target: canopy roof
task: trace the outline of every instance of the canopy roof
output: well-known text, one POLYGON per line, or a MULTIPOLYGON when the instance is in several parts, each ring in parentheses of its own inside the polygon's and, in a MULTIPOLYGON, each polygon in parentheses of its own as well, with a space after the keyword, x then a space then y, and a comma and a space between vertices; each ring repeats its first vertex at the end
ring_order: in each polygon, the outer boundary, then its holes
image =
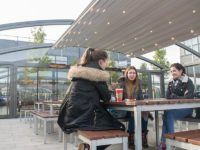
POLYGON ((66 32, 59 39, 53 46, 59 48, 69 46, 78 46, 85 47, 100 48, 123 53, 130 55, 138 56, 166 46, 173 45, 174 43, 183 41, 199 35, 200 31, 200 0, 93 0, 66 32))

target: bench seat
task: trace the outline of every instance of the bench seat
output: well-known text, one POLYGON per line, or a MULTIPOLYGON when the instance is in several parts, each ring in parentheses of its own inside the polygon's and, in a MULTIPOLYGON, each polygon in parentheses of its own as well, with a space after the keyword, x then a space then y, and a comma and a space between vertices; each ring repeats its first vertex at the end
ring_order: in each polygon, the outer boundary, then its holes
POLYGON ((173 133, 167 134, 165 134, 167 149, 171 150, 173 146, 186 149, 191 150, 199 150, 200 148, 200 129, 195 130, 185 131, 173 133))
MULTIPOLYGON (((118 144, 122 144, 123 146, 122 150, 128 150, 128 133, 125 132, 120 130, 113 130, 95 131, 83 131, 79 130, 77 134, 78 137, 81 141, 90 145, 90 150, 96 150, 97 148, 97 146, 105 145, 118 144)), ((70 135, 66 134, 64 136, 64 150, 67 150, 67 142, 69 142, 69 140, 67 140, 70 135)))
POLYGON ((185 118, 177 120, 178 122, 178 126, 180 127, 178 127, 180 131, 182 128, 182 123, 185 122, 186 124, 186 130, 189 130, 189 123, 196 123, 198 127, 199 130, 200 128, 200 119, 188 117, 186 118, 185 118))
MULTIPOLYGON (((40 112, 36 111, 31 111, 32 116, 33 114, 34 122, 34 130, 35 134, 38 134, 38 120, 42 120, 44 123, 44 143, 46 143, 47 123, 50 122, 56 122, 58 117, 58 114, 54 113, 52 114, 51 115, 49 111, 40 112)), ((59 140, 61 143, 62 139, 62 132, 60 128, 59 130, 59 140)))
POLYGON ((22 106, 20 109, 20 122, 23 114, 24 114, 24 119, 25 123, 28 121, 30 121, 30 112, 34 110, 34 109, 33 105, 30 105, 26 106, 22 106))

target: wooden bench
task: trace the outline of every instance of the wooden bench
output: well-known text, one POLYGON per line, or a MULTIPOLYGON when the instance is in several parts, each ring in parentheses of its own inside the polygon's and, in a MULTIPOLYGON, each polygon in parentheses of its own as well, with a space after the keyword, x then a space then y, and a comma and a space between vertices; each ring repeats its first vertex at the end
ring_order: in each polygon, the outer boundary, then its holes
POLYGON ((179 131, 180 130, 182 130, 182 123, 185 122, 186 126, 186 130, 189 130, 189 123, 196 123, 198 127, 199 130, 200 128, 200 119, 194 118, 184 118, 180 120, 177 120, 178 124, 179 131))
POLYGON ((200 129, 195 130, 185 131, 168 134, 165 134, 167 149, 170 150, 174 148, 172 147, 177 147, 190 150, 200 150, 200 129))
MULTIPOLYGON (((49 111, 44 112, 32 111, 31 112, 32 116, 33 114, 34 126, 34 133, 37 134, 38 134, 38 120, 42 120, 44 123, 44 143, 46 143, 47 128, 47 124, 48 122, 57 121, 58 115, 59 114, 50 114, 49 111)), ((62 132, 60 128, 59 129, 59 140, 61 143, 62 139, 62 132)))
POLYGON ((33 105, 30 105, 26 106, 22 106, 20 109, 20 122, 24 113, 24 119, 25 123, 28 121, 30 121, 30 112, 34 110, 34 106, 33 105))
MULTIPOLYGON (((78 131, 77 135, 79 139, 85 143, 88 143, 90 146, 90 150, 96 150, 97 148, 97 146, 105 145, 118 144, 122 144, 123 146, 122 150, 128 150, 128 133, 125 132, 120 130, 107 130, 103 131, 78 131)), ((67 150, 67 142, 69 142, 69 134, 65 134, 64 137, 64 150, 67 150)))

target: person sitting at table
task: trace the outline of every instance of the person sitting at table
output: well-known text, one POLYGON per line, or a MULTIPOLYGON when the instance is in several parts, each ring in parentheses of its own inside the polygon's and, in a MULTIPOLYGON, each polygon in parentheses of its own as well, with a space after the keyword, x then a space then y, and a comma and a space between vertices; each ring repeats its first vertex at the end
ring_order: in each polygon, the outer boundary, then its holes
MULTIPOLYGON (((175 63, 170 66, 170 70, 172 77, 172 78, 169 82, 166 94, 166 98, 169 99, 193 99, 194 97, 194 86, 192 80, 187 76, 185 72, 185 68, 179 63, 175 63)), ((165 150, 166 148, 166 143, 165 145, 166 140, 163 136, 167 133, 174 133, 174 120, 181 119, 185 118, 184 117, 192 115, 193 109, 191 108, 188 109, 169 110, 164 111, 163 119, 163 123, 161 140, 160 149, 165 150)))
MULTIPOLYGON (((141 81, 139 80, 137 71, 135 67, 134 66, 130 66, 128 67, 127 67, 124 73, 124 76, 119 78, 118 83, 120 88, 123 88, 123 100, 128 99, 130 99, 143 100, 143 96, 141 86, 141 81)), ((116 118, 118 118, 117 116, 123 117, 121 116, 125 115, 124 116, 124 117, 128 117, 129 121, 128 122, 128 131, 127 131, 129 134, 129 147, 133 147, 134 145, 134 117, 133 113, 129 112, 121 111, 117 111, 117 115, 116 118), (125 113, 127 114, 124 115, 124 113, 125 113)), ((144 112, 142 116, 142 144, 144 148, 147 148, 148 146, 147 136, 148 132, 147 128, 148 122, 148 118, 149 114, 148 112, 144 112)), ((111 113, 112 115, 112 110, 111 113)))
MULTIPOLYGON (((100 105, 100 100, 107 101, 111 100, 111 95, 108 89, 107 83, 106 82, 109 78, 109 73, 104 70, 107 66, 108 57, 107 52, 99 49, 87 48, 80 60, 79 64, 71 67, 68 73, 68 79, 72 81, 68 90, 66 96, 62 105, 61 104, 58 120, 58 124, 65 133, 69 134, 78 130, 111 130, 109 129, 118 130, 126 130, 123 124, 119 122, 116 118, 112 117, 108 111, 104 107, 100 105)), ((79 150, 89 148, 89 144, 83 143, 79 145, 79 150)), ((103 150, 106 146, 98 146, 97 150, 103 150)))

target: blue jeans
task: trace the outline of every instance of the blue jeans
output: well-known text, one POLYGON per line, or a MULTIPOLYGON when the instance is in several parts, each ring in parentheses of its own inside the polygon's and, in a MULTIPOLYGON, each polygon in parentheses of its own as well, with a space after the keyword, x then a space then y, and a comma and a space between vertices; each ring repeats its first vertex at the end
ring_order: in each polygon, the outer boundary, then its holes
POLYGON ((174 133, 174 120, 181 119, 182 119, 187 116, 192 115, 193 109, 179 109, 177 110, 168 110, 164 112, 163 121, 162 133, 161 140, 162 142, 166 142, 166 139, 164 138, 164 134, 169 133, 174 133))
MULTIPOLYGON (((128 127, 128 131, 126 132, 130 133, 134 133, 134 127, 135 129, 134 122, 134 118, 135 117, 131 116, 131 112, 127 112, 127 116, 129 119, 128 127)), ((148 123, 148 119, 149 118, 145 119, 142 117, 141 121, 142 119, 142 132, 145 133, 148 131, 147 128, 148 123)))
MULTIPOLYGON (((135 129, 134 122, 134 118, 135 117, 131 116, 131 112, 127 111, 118 110, 112 109, 108 109, 108 110, 110 113, 114 118, 126 118, 127 116, 128 120, 128 131, 126 132, 130 133, 134 133, 134 127, 135 129)), ((146 119, 145 120, 142 116, 142 132, 146 133, 147 132, 148 118, 146 119)))

